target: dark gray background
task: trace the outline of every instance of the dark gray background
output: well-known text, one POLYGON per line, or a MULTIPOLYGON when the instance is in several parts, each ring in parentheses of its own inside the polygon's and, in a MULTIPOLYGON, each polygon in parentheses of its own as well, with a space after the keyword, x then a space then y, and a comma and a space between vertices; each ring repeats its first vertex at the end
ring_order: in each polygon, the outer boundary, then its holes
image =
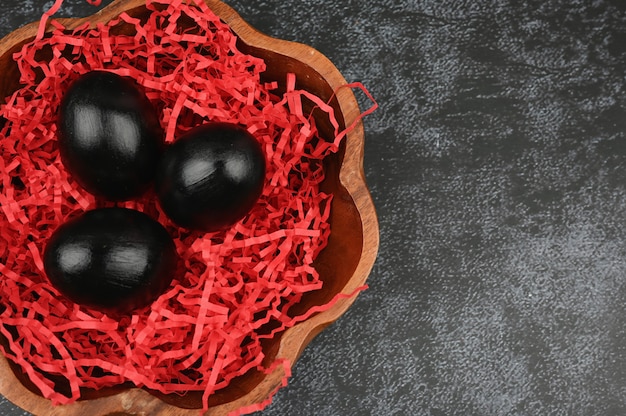
MULTIPOLYGON (((619 0, 576 1, 452 0, 389 0, 370 2, 351 0, 227 0, 248 22, 266 34, 311 45, 329 57, 349 81, 362 81, 376 98, 381 108, 366 120, 366 173, 382 225, 380 253, 369 282, 371 288, 360 296, 347 314, 313 341, 295 367, 289 386, 280 391, 264 415, 396 415, 626 415, 626 136, 626 2, 619 0)), ((0 31, 2 35, 39 16, 46 6, 43 1, 1 0, 0 31)), ((61 15, 86 15, 95 10, 78 0, 67 0, 61 15)), ((22 414, 9 404, 0 402, 0 414, 22 414)))

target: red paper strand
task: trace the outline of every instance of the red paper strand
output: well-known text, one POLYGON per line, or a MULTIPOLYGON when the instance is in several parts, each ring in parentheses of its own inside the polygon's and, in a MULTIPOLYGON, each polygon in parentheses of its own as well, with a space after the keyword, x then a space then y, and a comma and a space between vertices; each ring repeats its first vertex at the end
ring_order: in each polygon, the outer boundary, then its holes
MULTIPOLYGON (((22 368, 42 394, 56 404, 70 403, 80 398, 80 388, 98 389, 129 382, 165 393, 202 391, 204 411, 208 408, 209 396, 252 368, 270 373, 278 365, 285 367, 284 385, 290 373, 288 362, 280 361, 264 368, 261 341, 331 307, 338 299, 355 294, 338 294, 330 302, 293 317, 289 310, 305 293, 319 289, 323 284, 312 264, 329 239, 330 196, 318 189, 324 177, 321 160, 337 149, 347 130, 341 131, 330 106, 309 92, 295 90, 295 74, 288 75, 286 94, 276 97, 277 82, 264 83, 259 79, 265 68, 263 60, 238 51, 234 33, 200 1, 196 5, 178 1, 148 0, 151 16, 143 23, 125 14, 111 22, 91 28, 88 24, 69 32, 57 21, 48 21, 63 3, 59 0, 43 15, 36 38, 14 55, 23 85, 0 106, 0 117, 6 120, 0 131, 0 332, 9 342, 0 351, 22 368), (56 148, 56 115, 62 93, 77 76, 92 70, 105 70, 136 79, 160 112, 168 143, 207 119, 242 123, 262 143, 267 155, 267 177, 263 194, 251 213, 228 230, 207 234, 185 232, 171 223, 155 203, 152 194, 120 205, 145 212, 163 224, 174 238, 186 273, 152 304, 128 316, 114 317, 71 303, 50 286, 43 270, 42 254, 50 234, 66 220, 88 209, 114 205, 84 192, 65 171, 56 148), (303 113, 302 99, 312 100, 320 110, 326 112, 336 131, 333 142, 319 139, 314 120, 303 113), (134 35, 113 35, 118 24, 134 26, 134 35), (181 20, 192 19, 198 26, 182 29, 181 20), (66 395, 58 389, 58 378, 65 380, 66 395), (48 23, 54 32, 44 34, 48 23)), ((242 409, 237 414, 261 409, 271 401, 271 397, 263 403, 242 409)), ((348 84, 369 94, 361 84, 348 84)), ((87 0, 96 6, 100 0, 87 0)))

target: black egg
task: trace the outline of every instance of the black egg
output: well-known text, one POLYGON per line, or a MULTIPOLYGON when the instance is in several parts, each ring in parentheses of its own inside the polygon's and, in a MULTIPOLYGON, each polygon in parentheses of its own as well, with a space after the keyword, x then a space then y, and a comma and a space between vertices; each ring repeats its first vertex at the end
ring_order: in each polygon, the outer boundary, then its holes
POLYGON ((170 145, 164 153, 156 175, 155 188, 161 207, 173 222, 184 228, 210 232, 219 230, 231 225, 246 215, 257 201, 263 189, 266 165, 264 152, 260 144, 245 128, 232 123, 211 122, 198 127, 188 132, 170 145))
POLYGON ((169 286, 178 266, 178 257, 173 240, 163 226, 144 213, 126 208, 102 208, 89 211, 61 225, 50 238, 44 252, 44 265, 45 271, 52 285, 68 298, 76 303, 110 312, 120 312, 124 313, 149 304, 169 286))
POLYGON ((70 85, 61 102, 58 126, 59 130, 58 143, 60 154, 65 168, 84 189, 97 196, 117 201, 126 200, 139 196, 149 187, 154 177, 156 167, 164 146, 164 137, 157 112, 136 82, 131 79, 104 71, 92 71, 82 75, 70 85))

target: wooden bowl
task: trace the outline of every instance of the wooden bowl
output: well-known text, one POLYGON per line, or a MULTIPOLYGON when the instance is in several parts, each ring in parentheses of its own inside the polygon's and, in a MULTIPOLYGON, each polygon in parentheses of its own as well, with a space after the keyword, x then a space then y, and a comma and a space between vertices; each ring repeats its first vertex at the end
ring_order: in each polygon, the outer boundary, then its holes
MULTIPOLYGON (((339 293, 349 294, 364 284, 376 258, 379 241, 378 223, 371 197, 365 183, 363 168, 364 140, 363 124, 358 120, 356 126, 345 138, 339 152, 326 158, 324 162, 327 177, 322 186, 323 190, 334 194, 330 217, 331 234, 327 248, 320 253, 315 265, 324 283, 323 289, 308 294, 298 306, 300 312, 314 305, 324 304, 339 293)), ((226 22, 239 37, 239 48, 244 52, 263 58, 267 65, 266 80, 278 81, 283 88, 287 73, 292 72, 297 75, 297 87, 311 92, 327 101, 338 91, 331 103, 342 127, 348 126, 359 119, 360 111, 353 92, 348 88, 337 89, 346 84, 345 79, 328 59, 311 47, 266 36, 252 28, 232 8, 217 0, 205 0, 210 9, 226 22)), ((0 356, 0 393, 18 406, 37 415, 101 415, 197 415, 201 405, 201 394, 165 395, 126 385, 95 391, 84 391, 82 399, 69 405, 55 406, 41 395, 19 368, 0 356)), ((208 415, 225 415, 235 409, 264 401, 282 383, 283 370, 280 366, 269 375, 253 371, 235 380, 211 397, 208 415)), ((268 362, 280 358, 295 363, 306 345, 322 330, 341 316, 356 299, 352 296, 338 301, 333 307, 294 326, 264 345, 268 362)), ((19 71, 11 55, 35 37, 39 23, 35 22, 12 32, 0 41, 0 96, 8 96, 18 88, 19 71)), ((91 17, 79 19, 57 19, 71 30, 87 22, 96 23, 109 21, 125 11, 131 16, 140 17, 146 14, 145 0, 118 0, 91 17)), ((326 120, 317 119, 318 128, 324 137, 333 138, 333 129, 326 120)))

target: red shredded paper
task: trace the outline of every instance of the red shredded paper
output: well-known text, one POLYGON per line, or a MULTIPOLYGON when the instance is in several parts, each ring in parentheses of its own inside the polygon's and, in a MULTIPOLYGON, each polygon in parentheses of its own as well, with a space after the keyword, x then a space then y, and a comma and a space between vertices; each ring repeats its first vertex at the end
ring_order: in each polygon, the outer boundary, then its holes
MULTIPOLYGON (((261 59, 239 52, 233 32, 200 1, 190 5, 182 1, 152 0, 146 6, 152 11, 147 23, 123 14, 109 24, 87 25, 70 32, 55 20, 49 22, 56 30, 44 37, 43 26, 61 4, 61 0, 43 17, 38 37, 15 55, 23 85, 0 108, 0 116, 6 120, 0 132, 0 323, 0 331, 9 342, 3 353, 22 368, 45 397, 58 405, 78 400, 81 388, 97 389, 128 382, 165 393, 203 391, 203 410, 207 410, 209 396, 252 368, 268 372, 276 365, 285 365, 288 378, 289 363, 278 362, 264 369, 261 341, 329 307, 344 294, 297 317, 288 314, 304 293, 320 289, 322 282, 311 263, 325 246, 330 232, 328 222, 331 196, 320 192, 319 185, 324 177, 321 160, 336 149, 345 132, 340 132, 330 106, 308 92, 296 90, 294 74, 287 79, 287 92, 279 97, 272 93, 277 83, 265 84, 259 79, 266 66, 261 59), (86 210, 113 204, 97 200, 79 187, 63 168, 56 146, 56 117, 61 95, 73 79, 90 70, 106 70, 136 79, 160 111, 167 143, 206 120, 240 122, 263 144, 267 157, 267 177, 263 195, 249 215, 224 232, 202 234, 180 230, 165 217, 150 195, 120 205, 146 212, 165 226, 174 238, 186 269, 183 277, 174 281, 168 290, 151 305, 129 316, 113 317, 69 302, 52 287, 45 276, 41 256, 50 234, 66 220, 86 210), (303 96, 328 113, 337 130, 335 142, 318 140, 314 120, 302 112, 303 96), (121 24, 134 26, 134 35, 113 34, 121 24), (70 396, 57 392, 59 378, 69 387, 70 396), (181 20, 197 22, 193 28, 184 29, 181 20), (271 323, 273 331, 262 331, 271 323), (156 5, 167 6, 158 12, 156 5)), ((259 410, 270 401, 240 410, 243 412, 259 410)))

